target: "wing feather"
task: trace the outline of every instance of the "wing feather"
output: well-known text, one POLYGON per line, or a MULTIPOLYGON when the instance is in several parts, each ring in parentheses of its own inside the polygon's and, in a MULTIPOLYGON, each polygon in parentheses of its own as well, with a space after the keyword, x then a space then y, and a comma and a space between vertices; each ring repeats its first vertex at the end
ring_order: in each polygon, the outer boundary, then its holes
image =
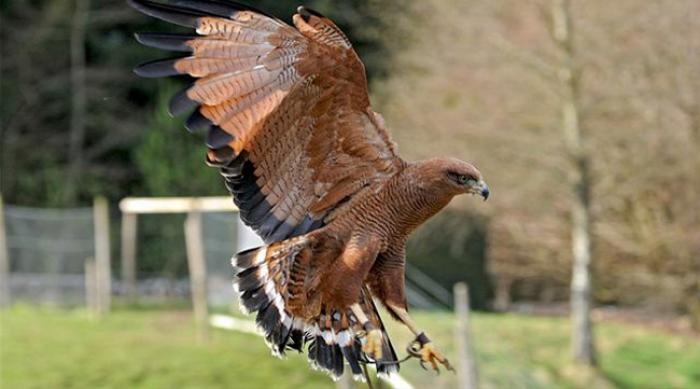
POLYGON ((165 50, 185 52, 192 52, 192 48, 186 43, 200 37, 197 35, 191 35, 164 33, 147 33, 143 32, 135 34, 135 37, 138 42, 146 46, 159 49, 165 50))
POLYGON ((305 233, 332 221, 332 217, 348 210, 346 205, 377 182, 387 179, 403 164, 380 117, 370 108, 364 67, 347 38, 332 21, 302 6, 293 18, 294 28, 262 12, 237 4, 210 0, 172 0, 162 3, 149 0, 131 0, 130 4, 145 14, 194 29, 198 35, 161 34, 138 34, 137 39, 145 45, 168 50, 187 52, 190 56, 147 63, 136 69, 137 74, 150 77, 186 74, 198 79, 170 102, 171 113, 176 114, 197 107, 185 124, 189 131, 210 127, 205 141, 210 150, 206 158, 210 165, 219 167, 246 223, 251 225, 268 243, 305 233))

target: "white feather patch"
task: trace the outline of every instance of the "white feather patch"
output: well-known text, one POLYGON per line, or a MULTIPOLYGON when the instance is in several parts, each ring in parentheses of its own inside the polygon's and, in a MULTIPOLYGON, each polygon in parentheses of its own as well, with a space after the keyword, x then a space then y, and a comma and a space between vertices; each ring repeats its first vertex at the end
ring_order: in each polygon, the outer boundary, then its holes
POLYGON ((266 281, 269 273, 268 274, 268 270, 267 266, 259 266, 258 271, 257 271, 259 279, 263 281, 266 281))
POLYGON ((377 375, 379 378, 387 380, 392 380, 393 376, 391 376, 391 374, 398 373, 398 369, 393 366, 389 366, 386 368, 386 372, 378 372, 377 375))
POLYGON ((255 256, 252 263, 254 265, 258 265, 264 263, 266 256, 267 251, 267 247, 262 247, 255 255, 255 256))
POLYGON ((275 292, 275 294, 273 302, 280 312, 280 315, 282 315, 284 311, 285 307, 284 301, 279 293, 275 292))
POLYGON ((323 331, 322 334, 324 340, 327 345, 333 345, 337 343, 335 334, 332 329, 329 331, 323 331))
POLYGON ((243 300, 239 298, 238 302, 239 310, 242 314, 247 315, 251 314, 250 313, 250 312, 244 305, 242 301, 243 300))
POLYGON ((289 315, 288 315, 285 310, 282 320, 282 323, 285 327, 289 329, 292 326, 293 322, 293 318, 289 315))
POLYGON ((268 280, 269 281, 265 282, 264 290, 267 296, 270 301, 274 301, 274 297, 277 293, 275 289, 275 287, 272 281, 268 280))
POLYGON ((343 330, 336 335, 338 342, 339 345, 344 346, 350 346, 350 345, 352 341, 353 337, 348 330, 343 330))
MULTIPOLYGON (((283 300, 281 295, 277 292, 275 288, 275 284, 271 280, 267 280, 265 283, 264 289, 268 299, 275 307, 279 313, 280 319, 285 325, 288 329, 292 322, 292 318, 286 313, 284 300, 283 300)), ((267 274, 267 269, 265 269, 265 274, 267 274)))
POLYGON ((294 329, 305 330, 307 329, 307 325, 306 324, 302 319, 298 318, 294 318, 293 323, 293 327, 294 329))

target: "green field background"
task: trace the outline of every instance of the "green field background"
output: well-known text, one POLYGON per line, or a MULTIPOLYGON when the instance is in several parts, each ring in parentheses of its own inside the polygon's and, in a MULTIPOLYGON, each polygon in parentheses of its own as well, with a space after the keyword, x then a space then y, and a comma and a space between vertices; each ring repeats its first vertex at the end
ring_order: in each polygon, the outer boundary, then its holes
MULTIPOLYGON (((292 352, 284 361, 272 357, 262 338, 248 334, 215 329, 211 341, 198 345, 190 310, 120 309, 100 320, 90 319, 86 311, 16 306, 1 314, 0 388, 5 389, 125 389, 291 388, 296 389, 335 388, 333 381, 321 373, 311 370, 304 356, 292 352)), ((602 322, 597 326, 600 368, 597 372, 581 370, 569 362, 569 327, 567 318, 474 313, 471 322, 481 387, 487 389, 534 388, 691 389, 700 387, 700 341, 696 338, 648 328, 640 325, 602 322)), ((447 312, 414 312, 417 322, 427 329, 438 345, 454 360, 454 316, 447 312)), ((420 369, 417 361, 411 360, 402 365, 402 375, 417 388, 455 388, 456 375, 444 372, 440 375, 420 369)), ((386 323, 399 355, 405 355, 403 347, 410 339, 409 331, 395 323, 386 323)), ((367 386, 354 384, 358 389, 367 386)))

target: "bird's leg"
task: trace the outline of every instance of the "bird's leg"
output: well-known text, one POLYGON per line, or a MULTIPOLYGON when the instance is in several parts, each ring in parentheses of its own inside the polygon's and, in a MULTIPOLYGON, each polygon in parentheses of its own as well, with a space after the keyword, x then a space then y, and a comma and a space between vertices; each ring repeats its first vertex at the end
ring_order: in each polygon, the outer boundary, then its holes
POLYGON ((376 361, 380 360, 382 357, 382 332, 374 326, 369 320, 362 309, 360 305, 356 303, 350 306, 350 308, 361 324, 366 332, 366 341, 361 350, 376 361))
POLYGON ((419 330, 404 308, 391 304, 386 304, 396 315, 416 336, 414 340, 409 343, 407 350, 411 355, 421 359, 421 364, 426 362, 431 364, 433 370, 438 371, 438 362, 444 365, 446 369, 454 371, 454 369, 446 357, 438 350, 434 344, 423 331, 419 330))

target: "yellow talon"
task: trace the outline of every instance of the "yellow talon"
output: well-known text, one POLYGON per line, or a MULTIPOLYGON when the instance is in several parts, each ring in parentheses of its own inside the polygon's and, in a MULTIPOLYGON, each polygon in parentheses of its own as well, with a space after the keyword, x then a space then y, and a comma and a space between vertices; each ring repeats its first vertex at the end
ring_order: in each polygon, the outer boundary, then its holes
POLYGON ((448 371, 454 371, 454 369, 448 360, 437 348, 432 341, 423 345, 420 351, 421 356, 421 360, 424 362, 430 363, 433 369, 434 370, 439 372, 438 363, 443 364, 448 371))
POLYGON ((424 333, 420 333, 407 347, 407 352, 412 356, 420 359, 422 368, 424 363, 429 363, 435 371, 439 372, 438 363, 443 364, 448 371, 454 371, 454 369, 447 359, 427 337, 424 333))
POLYGON ((373 330, 368 331, 366 337, 366 342, 362 347, 362 351, 376 361, 380 360, 382 357, 382 334, 380 330, 376 329, 371 329, 373 330))

